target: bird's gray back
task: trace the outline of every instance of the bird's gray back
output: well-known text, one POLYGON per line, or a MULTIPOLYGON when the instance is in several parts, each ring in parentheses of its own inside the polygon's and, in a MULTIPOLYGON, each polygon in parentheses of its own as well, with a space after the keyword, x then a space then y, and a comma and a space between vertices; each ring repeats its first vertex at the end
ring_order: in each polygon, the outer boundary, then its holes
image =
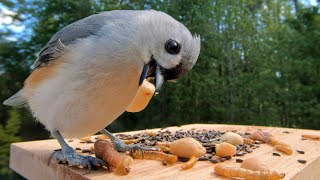
POLYGON ((98 32, 104 27, 106 23, 111 23, 120 19, 122 20, 131 18, 144 11, 116 10, 114 11, 104 12, 97 14, 92 15, 83 19, 77 21, 63 28, 56 33, 43 48, 40 52, 37 60, 34 65, 35 68, 39 68, 47 65, 54 60, 58 58, 64 53, 65 47, 71 44, 74 44, 77 40, 82 38, 86 38, 90 36, 99 36, 98 32))
POLYGON ((118 19, 127 19, 140 13, 144 11, 118 10, 114 10, 116 11, 103 12, 89 16, 83 19, 77 21, 63 28, 54 35, 50 40, 45 47, 49 44, 60 39, 63 44, 66 45, 73 43, 76 39, 81 38, 85 38, 92 35, 97 35, 97 32, 106 24, 104 23, 112 22, 118 19))

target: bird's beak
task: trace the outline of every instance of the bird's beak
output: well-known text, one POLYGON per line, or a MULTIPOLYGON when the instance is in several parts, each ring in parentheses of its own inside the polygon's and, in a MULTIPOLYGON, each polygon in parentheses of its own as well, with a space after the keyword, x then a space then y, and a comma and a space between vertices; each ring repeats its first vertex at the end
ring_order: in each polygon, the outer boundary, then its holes
POLYGON ((139 83, 139 87, 143 82, 145 78, 146 80, 146 78, 148 74, 148 72, 150 68, 150 63, 149 63, 145 65, 144 66, 142 73, 140 77, 139 83))
POLYGON ((155 95, 159 94, 159 92, 162 86, 164 81, 164 77, 162 72, 160 68, 160 65, 154 61, 151 61, 151 62, 145 65, 144 64, 143 70, 141 74, 139 82, 139 86, 143 83, 144 79, 148 78, 146 77, 152 77, 153 75, 154 79, 155 91, 155 95))
POLYGON ((162 86, 164 81, 164 77, 160 69, 160 67, 157 63, 156 65, 155 76, 154 82, 156 91, 155 89, 155 95, 159 94, 159 92, 162 86))

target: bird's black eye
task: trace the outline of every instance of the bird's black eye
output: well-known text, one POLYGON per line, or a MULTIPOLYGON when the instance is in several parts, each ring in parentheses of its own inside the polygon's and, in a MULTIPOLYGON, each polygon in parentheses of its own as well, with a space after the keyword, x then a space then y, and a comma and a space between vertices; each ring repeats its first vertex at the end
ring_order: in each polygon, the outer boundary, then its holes
POLYGON ((178 54, 180 51, 181 47, 179 43, 175 40, 173 39, 171 39, 167 41, 165 45, 165 50, 170 54, 175 55, 173 54, 178 54))

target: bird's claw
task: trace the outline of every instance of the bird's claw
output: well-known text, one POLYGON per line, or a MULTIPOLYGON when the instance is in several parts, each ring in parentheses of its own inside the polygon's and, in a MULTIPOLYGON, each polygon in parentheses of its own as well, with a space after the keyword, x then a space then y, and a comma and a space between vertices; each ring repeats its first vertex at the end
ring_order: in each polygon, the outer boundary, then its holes
POLYGON ((129 145, 125 144, 120 140, 118 141, 116 141, 112 144, 114 144, 115 150, 119 151, 120 152, 125 152, 132 156, 135 153, 140 151, 142 158, 144 157, 144 151, 159 151, 160 149, 156 147, 141 146, 137 144, 133 145, 129 145))
POLYGON ((126 152, 130 153, 128 154, 132 156, 135 152, 139 152, 139 150, 143 159, 144 153, 145 150, 143 149, 144 148, 138 145, 126 145, 125 149, 125 153, 126 152))
POLYGON ((109 137, 116 151, 120 152, 124 152, 132 156, 134 153, 140 151, 142 157, 143 159, 144 151, 160 151, 160 149, 156 147, 152 147, 144 146, 143 147, 138 144, 132 145, 128 145, 126 144, 117 137, 113 135, 113 134, 108 131, 104 129, 100 131, 102 132, 102 133, 109 137))
POLYGON ((59 163, 67 163, 71 166, 78 166, 87 167, 89 171, 87 172, 90 173, 91 169, 92 169, 98 166, 104 166, 108 167, 108 166, 103 160, 90 156, 86 156, 79 154, 77 154, 75 150, 70 147, 65 150, 52 152, 54 153, 51 155, 54 156, 58 162, 59 163))

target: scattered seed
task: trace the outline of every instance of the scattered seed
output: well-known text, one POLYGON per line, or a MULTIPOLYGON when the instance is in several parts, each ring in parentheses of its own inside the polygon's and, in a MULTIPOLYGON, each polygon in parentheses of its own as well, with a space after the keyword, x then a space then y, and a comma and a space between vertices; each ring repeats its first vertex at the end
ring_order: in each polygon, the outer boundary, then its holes
POLYGON ((197 160, 202 161, 208 161, 210 159, 207 157, 201 157, 197 160))
POLYGON ((223 162, 227 160, 226 158, 221 158, 220 161, 223 162))
POLYGON ((74 140, 73 139, 69 139, 68 142, 73 142, 74 140))
POLYGON ((179 157, 179 160, 183 162, 185 162, 189 161, 189 158, 185 158, 179 157))
POLYGON ((77 147, 76 146, 75 150, 83 150, 81 148, 77 147))
POLYGON ((241 163, 244 161, 241 159, 236 159, 236 162, 241 163))
POLYGON ((213 156, 212 158, 211 156, 211 160, 216 160, 220 161, 220 157, 216 156, 213 156))
POLYGON ((305 160, 300 159, 296 161, 300 162, 298 163, 306 164, 308 162, 305 160))
POLYGON ((283 133, 285 133, 289 134, 291 132, 287 131, 283 131, 283 133))
POLYGON ((88 153, 92 150, 89 149, 82 149, 82 153, 88 153))
POLYGON ((305 152, 300 150, 295 150, 300 154, 305 154, 305 152))
POLYGON ((209 161, 216 164, 217 163, 221 162, 220 161, 216 159, 210 159, 209 161))
MULTIPOLYGON (((154 136, 150 136, 145 132, 132 135, 128 134, 117 134, 116 136, 123 140, 135 140, 134 144, 139 144, 142 146, 155 146, 157 142, 171 142, 182 138, 189 137, 193 137, 203 145, 206 149, 206 155, 198 159, 203 161, 211 159, 214 162, 221 160, 212 159, 212 155, 214 158, 215 152, 215 144, 219 143, 221 136, 226 132, 212 130, 200 129, 194 129, 186 130, 181 129, 176 131, 170 131, 166 129, 162 129, 156 132, 154 136)), ((237 151, 236 156, 243 156, 248 153, 251 153, 254 149, 259 147, 260 142, 256 142, 255 141, 256 145, 251 145, 251 148, 249 144, 237 145, 237 151)), ((190 158, 179 158, 179 160, 183 162, 187 162, 190 158)), ((247 132, 245 133, 238 133, 243 136, 251 134, 247 132)), ((226 161, 229 158, 225 158, 226 161)))
POLYGON ((277 156, 281 157, 282 156, 278 153, 275 153, 274 151, 273 156, 277 156))

